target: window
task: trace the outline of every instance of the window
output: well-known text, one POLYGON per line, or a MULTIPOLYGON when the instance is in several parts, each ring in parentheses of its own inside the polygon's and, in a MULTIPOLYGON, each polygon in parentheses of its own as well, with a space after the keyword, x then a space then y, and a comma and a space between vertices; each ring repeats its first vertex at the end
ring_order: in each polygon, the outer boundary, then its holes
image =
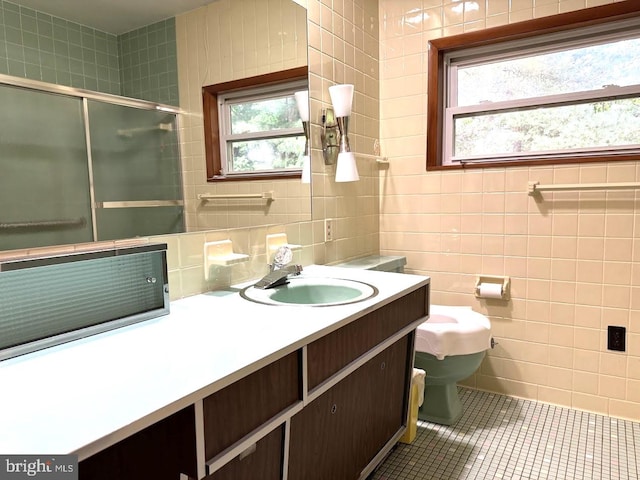
POLYGON ((294 92, 307 89, 307 68, 303 67, 203 88, 206 157, 208 181, 245 180, 271 178, 299 178, 301 174, 305 136, 296 106, 294 92))
POLYGON ((301 166, 300 160, 304 149, 304 135, 294 96, 296 90, 306 89, 306 83, 294 82, 281 85, 224 93, 218 96, 219 122, 221 126, 221 156, 222 174, 230 176, 252 172, 271 172, 275 171, 300 170, 301 166))
POLYGON ((438 71, 429 80, 428 155, 426 168, 546 163, 639 158, 640 149, 640 7, 634 1, 617 4, 451 37, 430 42, 430 71, 438 71))

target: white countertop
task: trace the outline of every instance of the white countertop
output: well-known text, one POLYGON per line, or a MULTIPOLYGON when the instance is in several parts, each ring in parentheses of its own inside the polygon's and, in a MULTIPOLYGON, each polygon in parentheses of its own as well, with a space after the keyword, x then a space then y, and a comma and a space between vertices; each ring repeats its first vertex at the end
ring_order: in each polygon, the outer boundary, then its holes
POLYGON ((50 454, 77 453, 81 459, 171 414, 384 304, 428 283, 429 277, 313 265, 305 268, 303 275, 345 278, 367 282, 379 288, 379 295, 361 302, 342 306, 322 307, 261 305, 242 299, 238 293, 211 292, 172 302, 169 315, 0 362, 0 454, 50 454))

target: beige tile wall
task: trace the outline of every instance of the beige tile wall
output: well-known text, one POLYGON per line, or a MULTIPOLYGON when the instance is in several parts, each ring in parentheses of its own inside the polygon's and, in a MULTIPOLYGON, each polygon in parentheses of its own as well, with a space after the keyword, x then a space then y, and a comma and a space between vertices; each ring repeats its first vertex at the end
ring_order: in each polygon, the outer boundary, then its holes
POLYGON ((640 196, 632 192, 581 192, 544 193, 541 199, 526 195, 529 180, 545 183, 612 182, 640 180, 640 163, 632 162, 551 167, 503 168, 441 173, 425 171, 426 127, 427 43, 433 38, 614 2, 603 0, 493 0, 466 2, 439 0, 380 0, 381 38, 381 138, 392 165, 380 177, 381 198, 380 239, 382 254, 407 254, 409 271, 432 276, 433 303, 470 306, 490 316, 494 334, 500 344, 489 354, 478 373, 465 383, 476 387, 636 420, 640 419, 640 286, 640 196), (473 294, 477 274, 504 275, 512 277, 511 301, 477 300, 473 294), (606 325, 627 326, 627 353, 615 353, 606 349, 606 325))
POLYGON ((375 144, 379 137, 379 59, 378 38, 379 28, 377 0, 308 0, 309 35, 309 58, 312 134, 312 167, 314 262, 321 264, 334 263, 342 260, 378 252, 379 246, 378 165, 374 160, 357 158, 360 182, 338 183, 334 182, 335 166, 324 164, 320 147, 321 121, 322 109, 330 106, 328 87, 336 84, 349 83, 355 86, 353 112, 350 119, 349 136, 352 151, 368 154, 375 153, 375 144), (334 219, 335 241, 323 243, 325 218, 334 219))
MULTIPOLYGON (((307 24, 305 10, 298 8, 289 0, 268 0, 257 2, 249 0, 219 0, 176 18, 179 80, 181 108, 186 111, 181 120, 183 173, 187 227, 191 233, 153 237, 149 240, 168 243, 168 263, 171 299, 178 299, 260 277, 267 272, 266 234, 287 232, 288 242, 304 247, 294 253, 294 261, 306 265, 313 263, 313 250, 310 186, 301 184, 299 180, 235 182, 220 184, 207 184, 205 167, 201 86, 307 65, 307 24), (210 272, 210 280, 205 280, 204 263, 204 242, 232 239, 234 252, 249 255, 248 260, 229 267, 219 267, 210 272), (222 200, 204 204, 196 199, 199 193, 226 194, 262 193, 273 190, 276 201, 269 203, 259 200, 222 200), (264 18, 268 18, 269 29, 264 27, 264 18), (272 15, 276 9, 283 13, 279 16, 272 15)), ((305 1, 299 0, 295 2, 306 9, 305 1)))
POLYGON ((268 272, 268 264, 271 260, 266 256, 266 235, 274 233, 286 233, 289 243, 302 246, 302 248, 294 251, 293 262, 305 265, 313 264, 312 228, 310 222, 297 222, 292 224, 249 228, 232 229, 150 237, 149 241, 166 243, 168 247, 167 255, 170 292, 170 298, 174 300, 208 291, 217 290, 246 281, 260 278, 268 272), (234 253, 245 254, 249 256, 248 260, 229 266, 211 267, 209 279, 205 279, 204 243, 231 239, 234 253))
MULTIPOLYGON (((322 108, 330 105, 328 86, 338 83, 353 83, 357 86, 349 132, 352 150, 364 153, 374 153, 374 144, 379 135, 378 0, 307 0, 295 2, 307 8, 309 45, 308 50, 311 98, 313 194, 312 222, 292 216, 269 220, 270 226, 258 226, 264 219, 254 218, 220 229, 176 235, 155 237, 150 240, 167 242, 169 246, 169 271, 172 300, 246 280, 258 278, 266 272, 265 238, 268 233, 287 233, 290 243, 302 245, 302 249, 294 253, 294 261, 304 265, 333 263, 379 251, 379 167, 375 161, 358 159, 360 182, 338 184, 334 180, 335 166, 324 166, 320 144, 322 108), (204 280, 204 241, 233 240, 235 252, 250 255, 249 261, 216 272, 211 281, 204 280), (324 218, 334 219, 334 241, 324 242, 324 218)), ((231 0, 223 0, 178 18, 177 24, 181 96, 184 85, 188 86, 182 106, 191 112, 183 123, 186 141, 184 155, 187 182, 186 189, 193 198, 203 190, 195 186, 204 176, 204 149, 201 136, 202 128, 200 90, 202 85, 231 79, 227 78, 213 79, 206 67, 209 52, 205 52, 199 42, 208 27, 206 19, 215 18, 213 9, 228 8, 231 0)), ((245 188, 264 189, 256 182, 245 182, 245 188)), ((303 208, 305 199, 296 202, 287 202, 288 206, 303 208)), ((287 68, 276 63, 274 69, 287 68)), ((191 224, 201 221, 192 217, 191 224)))
POLYGON ((271 224, 282 224, 311 220, 310 186, 294 180, 206 183, 206 176, 201 87, 205 86, 307 65, 307 33, 306 10, 290 0, 218 0, 208 5, 176 17, 176 26, 180 105, 185 112, 181 117, 182 154, 186 220, 188 230, 229 229, 271 224), (218 200, 203 203, 196 199, 199 193, 224 194, 262 193, 273 190, 276 201, 270 203, 260 200, 218 200))
MULTIPOLYGON (((313 221, 156 237, 137 240, 168 242, 171 296, 176 299, 261 275, 265 270, 264 239, 267 233, 287 232, 290 242, 303 245, 295 260, 302 263, 329 263, 378 251, 378 232, 382 253, 407 255, 409 271, 432 276, 433 303, 469 305, 489 315, 499 344, 489 355, 478 373, 466 383, 481 388, 638 420, 640 416, 640 287, 640 257, 638 196, 632 193, 545 193, 542 202, 525 194, 529 179, 549 183, 624 181, 640 178, 640 164, 630 163, 576 167, 491 169, 451 173, 425 172, 426 45, 429 38, 602 4, 609 1, 489 0, 477 10, 457 12, 461 3, 438 0, 380 0, 380 15, 375 0, 308 0, 313 138, 313 221), (329 104, 327 87, 341 82, 354 82, 357 90, 352 123, 352 144, 358 152, 373 153, 373 143, 380 134, 383 154, 392 157, 389 168, 381 168, 371 160, 358 160, 361 182, 337 185, 333 180, 334 166, 324 166, 319 148, 319 118, 322 106, 329 104), (235 252, 250 254, 251 260, 223 272, 210 282, 203 281, 203 242, 233 239, 235 252), (512 301, 478 301, 472 294, 477 274, 509 275, 512 279, 512 301), (628 352, 615 354, 606 350, 606 325, 627 326, 628 352), (323 218, 336 218, 336 242, 323 243, 323 218), (376 44, 380 34, 379 61, 376 44)), ((187 153, 194 172, 204 164, 192 163, 201 152, 197 112, 187 129, 187 153)), ((91 244, 54 248, 52 252, 95 247, 91 244)), ((187 30, 205 28, 195 17, 187 30)), ((202 75, 196 64, 188 74, 202 75)))

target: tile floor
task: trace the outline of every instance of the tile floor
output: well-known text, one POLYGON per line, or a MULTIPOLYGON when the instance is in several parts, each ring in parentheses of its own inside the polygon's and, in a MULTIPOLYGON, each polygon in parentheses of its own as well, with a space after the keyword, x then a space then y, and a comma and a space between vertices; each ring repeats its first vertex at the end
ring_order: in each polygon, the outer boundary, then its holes
POLYGON ((627 421, 551 405, 468 389, 460 388, 460 397, 465 410, 463 416, 455 425, 450 427, 419 421, 417 437, 411 445, 401 444, 391 453, 371 478, 375 480, 446 480, 469 479, 536 480, 540 479, 573 480, 640 480, 640 423, 627 421))

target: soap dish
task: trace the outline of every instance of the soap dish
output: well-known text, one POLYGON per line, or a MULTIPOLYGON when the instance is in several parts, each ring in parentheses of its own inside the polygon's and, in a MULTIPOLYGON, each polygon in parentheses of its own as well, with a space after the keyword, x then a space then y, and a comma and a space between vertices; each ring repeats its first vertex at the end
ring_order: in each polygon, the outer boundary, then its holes
POLYGON ((211 265, 222 266, 231 266, 231 265, 246 261, 249 259, 249 255, 236 253, 233 252, 233 245, 231 240, 221 240, 223 241, 209 242, 204 243, 204 261, 205 279, 209 280, 209 273, 211 265))

